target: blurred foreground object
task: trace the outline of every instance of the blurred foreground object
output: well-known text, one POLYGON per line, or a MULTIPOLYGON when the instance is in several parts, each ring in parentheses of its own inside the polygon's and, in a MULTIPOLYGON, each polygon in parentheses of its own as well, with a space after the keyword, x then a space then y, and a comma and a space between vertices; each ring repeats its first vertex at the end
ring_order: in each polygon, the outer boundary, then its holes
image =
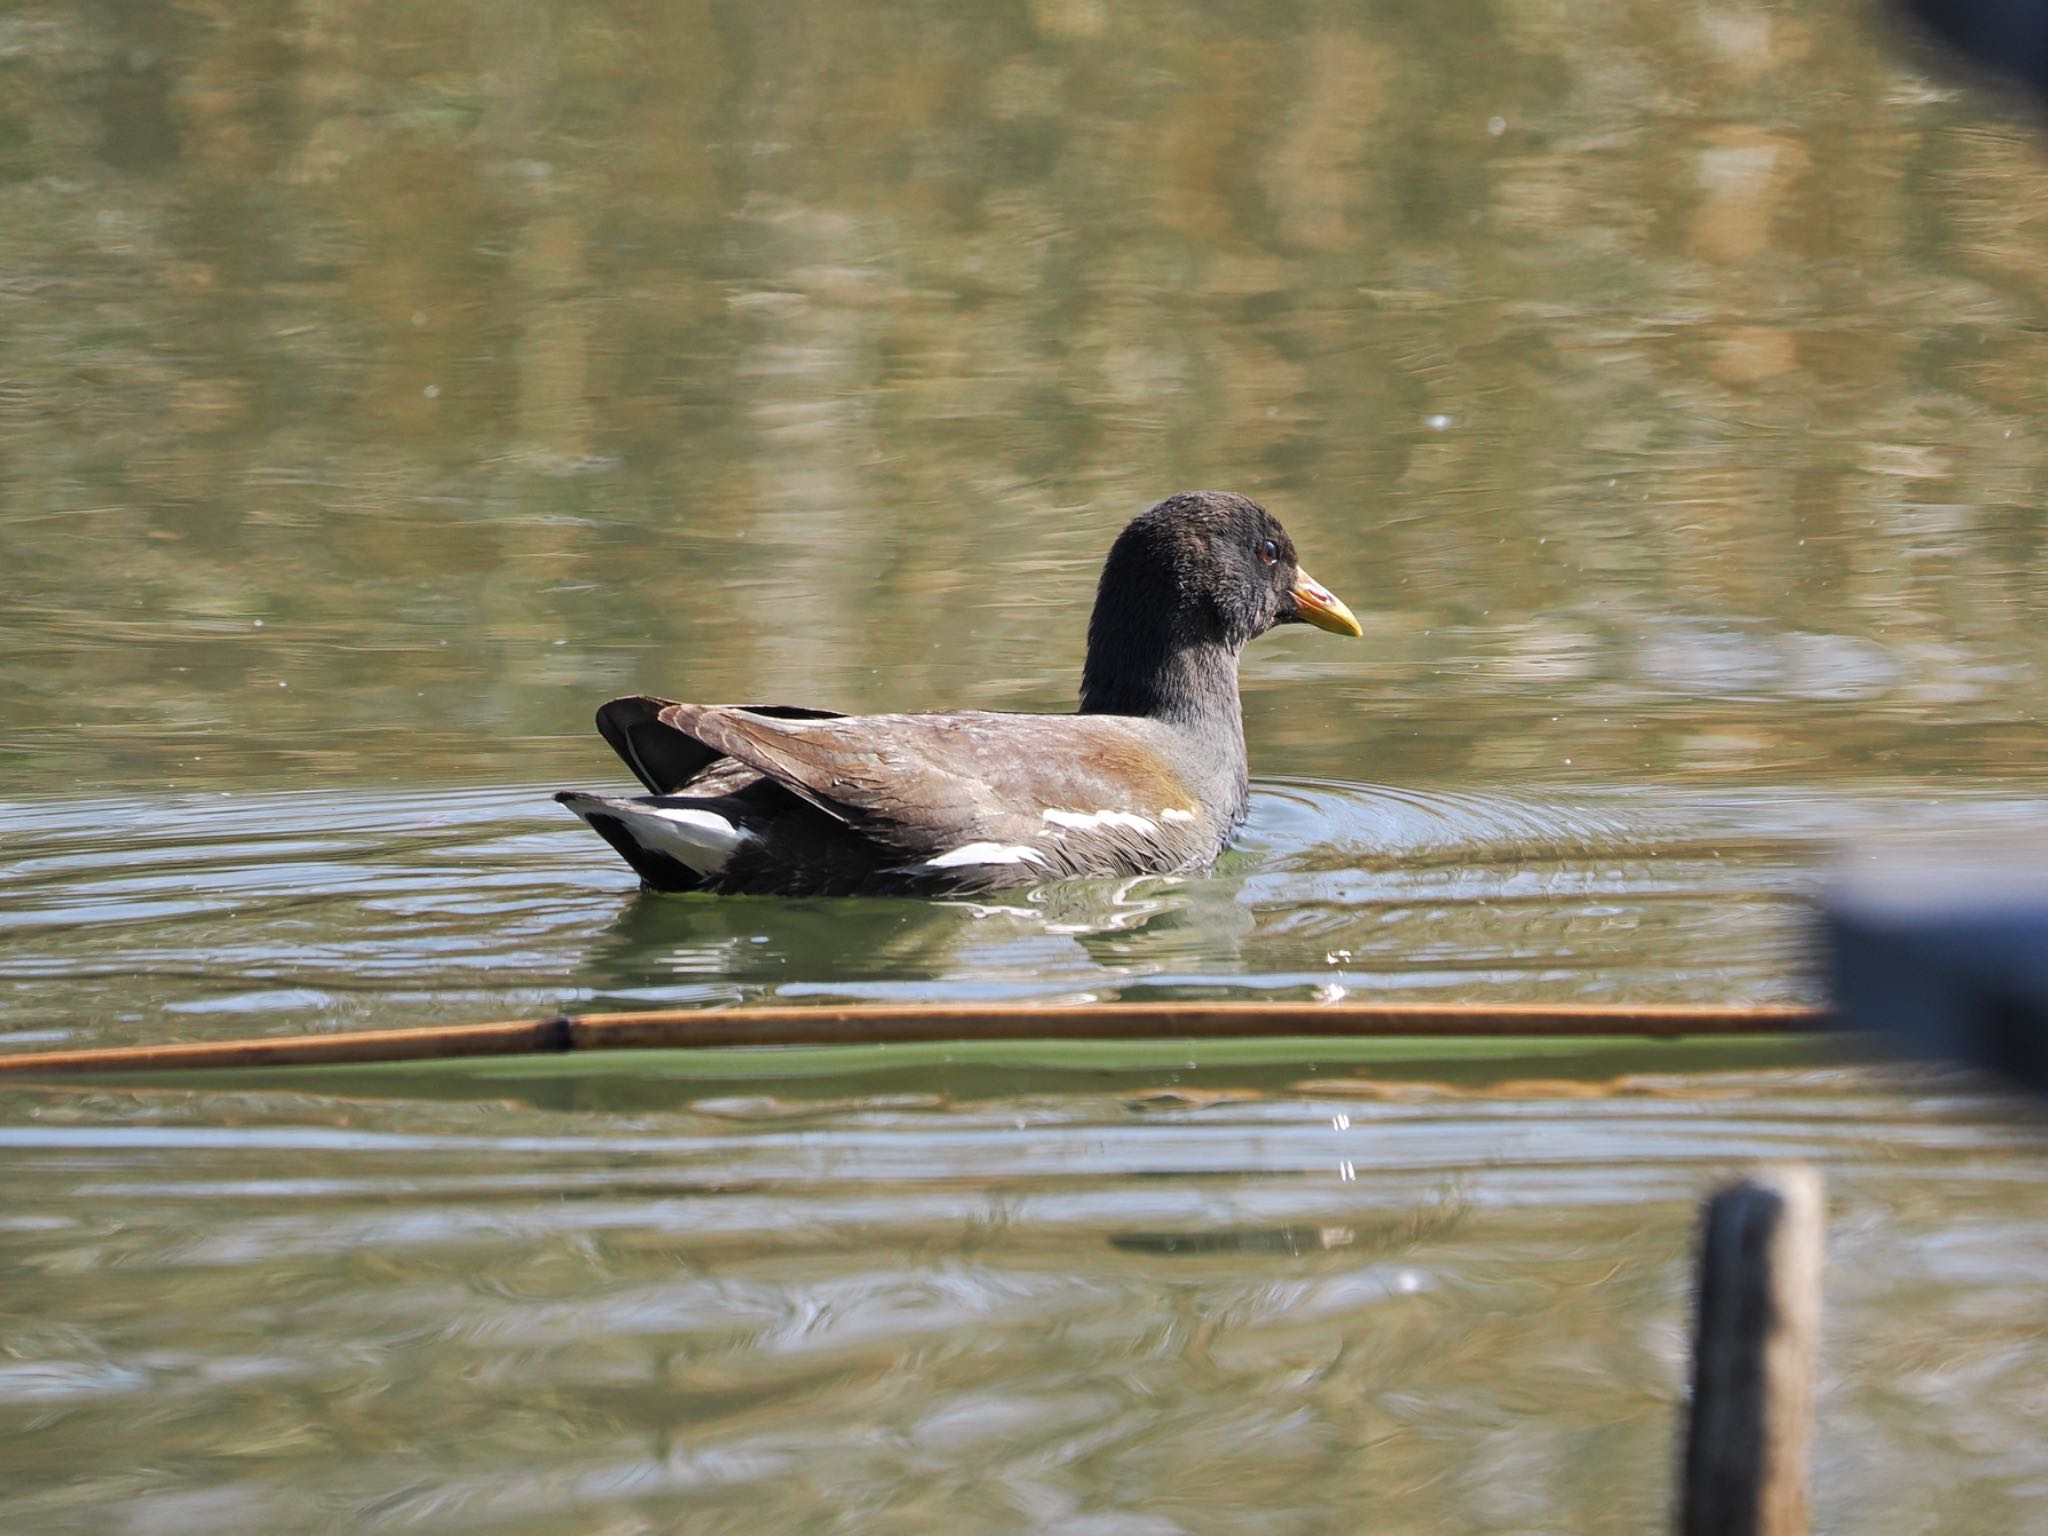
POLYGON ((2024 83, 2039 101, 2048 102, 2048 0, 1906 0, 1905 10, 1927 32, 1980 67, 2024 83))
POLYGON ((1712 1194, 1702 1212, 1695 1293, 1692 1388, 1678 1525, 1681 1536, 1804 1536, 1809 1529, 1808 1481, 1813 1439, 1825 1210, 1822 1181, 1811 1168, 1796 1165, 1761 1170, 1712 1194))
POLYGON ((1863 852, 1840 871, 1826 903, 1825 922, 1831 997, 1845 1027, 1884 1034, 1897 1046, 1920 1058, 1950 1060, 1994 1072, 2037 1093, 2048 1093, 2048 843, 2023 839, 1996 844, 1972 843, 1863 852))

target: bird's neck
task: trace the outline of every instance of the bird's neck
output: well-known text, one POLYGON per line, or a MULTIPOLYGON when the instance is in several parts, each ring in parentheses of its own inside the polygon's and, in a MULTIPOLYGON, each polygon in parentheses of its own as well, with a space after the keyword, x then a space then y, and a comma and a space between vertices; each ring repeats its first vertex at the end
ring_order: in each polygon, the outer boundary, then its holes
POLYGON ((1147 717, 1173 725, 1214 730, 1221 726, 1242 750, 1242 719, 1238 693, 1238 648, 1220 641, 1207 640, 1163 645, 1147 654, 1124 651, 1113 666, 1093 645, 1082 678, 1080 713, 1113 714, 1147 717))
POLYGON ((1103 647, 1092 642, 1082 681, 1080 713, 1145 717, 1170 727, 1186 748, 1175 767, 1192 790, 1222 813, 1226 833, 1244 820, 1249 796, 1248 758, 1237 683, 1239 648, 1221 641, 1204 641, 1163 646, 1148 655, 1121 648, 1115 654, 1118 665, 1107 665, 1103 647))

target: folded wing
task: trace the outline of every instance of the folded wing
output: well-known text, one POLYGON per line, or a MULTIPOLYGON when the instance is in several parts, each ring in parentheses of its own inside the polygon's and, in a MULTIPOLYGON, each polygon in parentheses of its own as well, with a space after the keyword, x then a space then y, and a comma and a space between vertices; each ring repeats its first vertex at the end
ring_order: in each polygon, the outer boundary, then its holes
POLYGON ((963 848, 1011 850, 1051 874, 1122 866, 1134 840, 1177 844, 1197 838, 1195 799, 1162 750, 1123 719, 972 712, 858 717, 792 717, 733 707, 673 705, 661 718, 695 740, 747 765, 910 862, 962 863, 963 848))

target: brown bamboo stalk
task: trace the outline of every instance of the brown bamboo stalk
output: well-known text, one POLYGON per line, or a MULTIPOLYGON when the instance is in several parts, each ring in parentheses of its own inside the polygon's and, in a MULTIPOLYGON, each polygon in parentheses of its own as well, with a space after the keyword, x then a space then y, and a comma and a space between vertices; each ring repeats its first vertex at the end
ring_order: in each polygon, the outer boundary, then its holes
POLYGON ((606 1013, 473 1025, 0 1055, 0 1076, 351 1064, 612 1049, 801 1046, 990 1041, 1442 1037, 1550 1038, 1574 1036, 1659 1039, 1817 1033, 1835 1028, 1833 1017, 1818 1008, 1758 1006, 1249 1002, 1087 1003, 1083 1004, 965 1003, 768 1006, 606 1013))

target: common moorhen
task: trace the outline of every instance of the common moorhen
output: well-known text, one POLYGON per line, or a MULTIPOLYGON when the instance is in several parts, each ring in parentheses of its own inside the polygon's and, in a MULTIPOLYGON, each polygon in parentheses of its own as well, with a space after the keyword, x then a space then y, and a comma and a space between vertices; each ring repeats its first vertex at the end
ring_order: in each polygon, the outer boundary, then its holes
POLYGON ((701 705, 630 695, 600 708, 596 726, 651 793, 633 798, 565 791, 556 796, 608 841, 652 888, 665 891, 807 894, 968 892, 1065 878, 1193 871, 1210 865, 1246 816, 1249 780, 1236 673, 1243 645, 1278 623, 1300 622, 1356 637, 1362 631, 1348 607, 1299 568, 1292 540, 1268 511, 1235 493, 1201 492, 1172 496, 1132 520, 1110 548, 1091 618, 1078 714, 969 712, 851 716, 801 707, 701 705))

